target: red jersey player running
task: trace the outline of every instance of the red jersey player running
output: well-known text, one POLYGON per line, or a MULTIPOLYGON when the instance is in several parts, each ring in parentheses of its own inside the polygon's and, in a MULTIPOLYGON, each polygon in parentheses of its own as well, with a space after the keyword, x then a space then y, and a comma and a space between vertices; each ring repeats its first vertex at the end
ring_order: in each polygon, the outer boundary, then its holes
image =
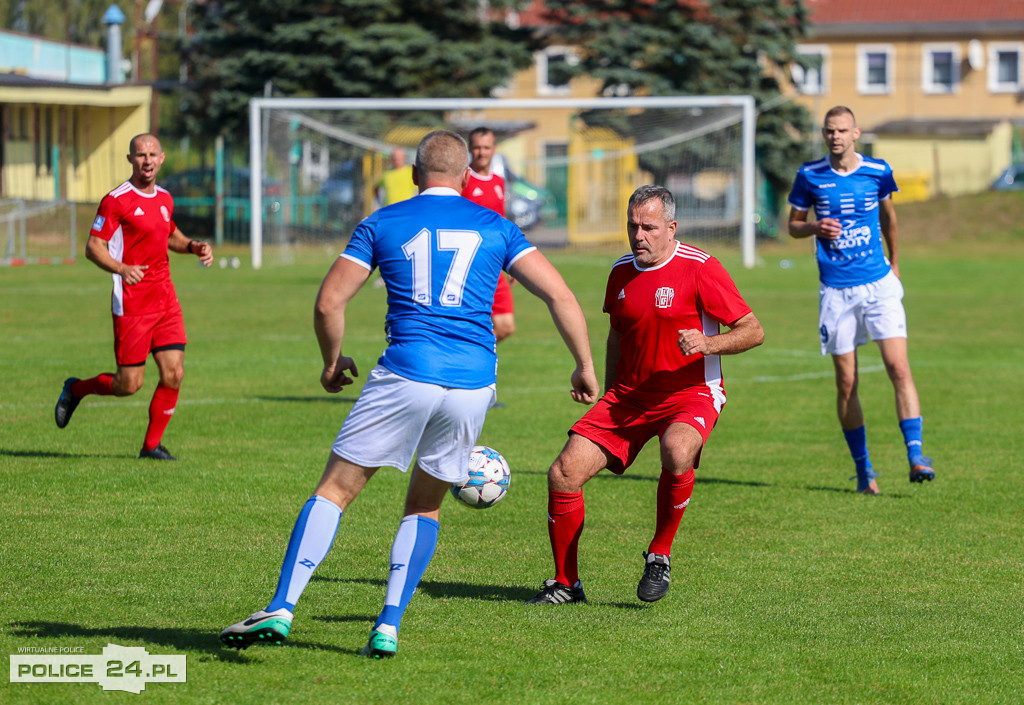
POLYGON ((582 486, 605 467, 619 475, 630 466, 645 443, 656 435, 660 440, 662 470, 658 484, 655 532, 645 555, 645 568, 637 590, 638 599, 653 603, 668 592, 671 546, 691 494, 700 454, 726 400, 722 380, 720 355, 741 353, 764 342, 763 328, 718 260, 698 249, 676 241, 675 201, 668 189, 651 185, 638 187, 628 202, 627 232, 632 253, 614 263, 607 283, 604 310, 610 317, 604 397, 570 429, 568 441, 548 471, 548 526, 556 574, 528 604, 556 604, 587 601, 578 574, 577 552, 585 515, 582 486), (730 329, 720 333, 720 322, 730 329))
MULTIPOLYGON (((487 127, 478 127, 470 132, 468 142, 471 156, 470 173, 468 181, 462 192, 462 196, 505 217, 505 181, 502 176, 492 171, 492 162, 495 152, 495 134, 487 127)), ((496 342, 500 342, 511 335, 515 330, 514 301, 510 285, 504 274, 500 274, 497 283, 491 315, 496 342)))
POLYGON ((213 262, 213 252, 209 243, 190 240, 178 230, 173 220, 173 200, 169 193, 154 182, 165 157, 159 140, 152 134, 141 134, 131 139, 128 160, 132 167, 132 177, 112 191, 101 201, 86 247, 86 256, 100 268, 112 274, 113 282, 112 304, 116 374, 104 373, 89 379, 67 378, 56 405, 55 418, 58 428, 64 428, 82 399, 89 394, 130 396, 143 386, 146 357, 152 353, 161 377, 149 406, 149 423, 139 457, 161 460, 176 460, 160 442, 175 408, 183 375, 184 348, 187 342, 181 308, 170 276, 168 250, 196 255, 207 268, 213 262))

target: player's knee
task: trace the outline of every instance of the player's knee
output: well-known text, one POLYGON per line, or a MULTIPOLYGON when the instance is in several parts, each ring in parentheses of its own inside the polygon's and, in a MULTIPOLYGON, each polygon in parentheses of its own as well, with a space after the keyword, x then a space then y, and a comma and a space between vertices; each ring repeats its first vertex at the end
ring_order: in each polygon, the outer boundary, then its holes
POLYGON ((139 377, 123 377, 116 374, 111 381, 111 389, 115 396, 129 396, 134 394, 142 388, 143 384, 143 379, 139 377))
POLYGON ((578 480, 572 470, 571 465, 565 462, 562 455, 559 455, 549 468, 548 475, 548 489, 558 492, 569 492, 576 491, 584 484, 578 480))
POLYGON ((161 380, 162 384, 175 389, 180 388, 184 375, 184 370, 183 366, 176 366, 165 370, 161 370, 161 380))

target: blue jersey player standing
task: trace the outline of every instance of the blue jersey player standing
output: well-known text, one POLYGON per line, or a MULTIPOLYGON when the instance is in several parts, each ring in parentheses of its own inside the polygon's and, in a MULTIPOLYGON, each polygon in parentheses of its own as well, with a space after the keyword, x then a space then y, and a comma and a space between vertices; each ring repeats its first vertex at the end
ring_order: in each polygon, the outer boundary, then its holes
POLYGON ((495 397, 496 346, 490 314, 495 282, 503 269, 511 271, 527 290, 544 300, 577 365, 571 377, 573 400, 592 404, 598 392, 584 313, 558 272, 513 223, 459 196, 468 176, 468 149, 462 137, 441 129, 425 136, 419 145, 412 174, 420 193, 414 198, 380 209, 358 225, 347 247, 325 277, 317 297, 314 324, 324 364, 320 383, 330 393, 340 392, 358 373, 355 361, 342 353, 347 305, 377 267, 388 289, 387 347, 339 431, 318 486, 299 514, 288 544, 275 593, 268 606, 220 633, 221 643, 243 649, 254 643, 281 643, 290 631, 295 603, 332 546, 341 515, 380 467, 412 468, 404 509, 390 552, 390 568, 384 604, 362 653, 371 657, 394 656, 402 616, 433 555, 437 542, 440 505, 451 484, 467 477, 468 460, 495 397))
POLYGON ((821 284, 819 296, 819 328, 822 354, 831 354, 834 363, 839 421, 856 466, 858 493, 879 494, 879 490, 868 454, 864 417, 858 394, 857 348, 870 338, 877 342, 887 372, 894 386, 897 416, 907 449, 911 483, 934 480, 933 460, 923 455, 921 407, 908 360, 906 318, 902 300, 904 292, 899 277, 897 246, 897 221, 891 195, 898 190, 890 166, 884 161, 863 156, 854 150, 860 132, 851 109, 838 105, 827 112, 821 133, 829 153, 825 158, 803 164, 796 177, 789 198, 789 233, 795 238, 814 237, 821 284), (816 220, 808 222, 808 211, 814 207, 816 220))

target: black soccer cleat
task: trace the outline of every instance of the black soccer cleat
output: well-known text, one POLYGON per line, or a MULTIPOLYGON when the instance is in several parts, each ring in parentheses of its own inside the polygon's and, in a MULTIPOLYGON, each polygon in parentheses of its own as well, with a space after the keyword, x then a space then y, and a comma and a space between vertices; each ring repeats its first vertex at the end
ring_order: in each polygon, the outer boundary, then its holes
POLYGON ((577 581, 571 588, 553 579, 549 579, 544 581, 544 587, 539 593, 524 604, 555 604, 578 603, 586 603, 587 601, 581 582, 577 581))
POLYGON ((71 391, 71 386, 80 380, 78 378, 70 377, 65 380, 62 390, 55 407, 55 420, 58 428, 62 428, 66 427, 70 420, 81 399, 74 397, 71 391))
POLYGON ((670 584, 670 556, 644 552, 646 562, 644 572, 637 588, 637 595, 640 600, 647 602, 655 602, 667 594, 670 584))
POLYGON ((148 450, 144 448, 140 451, 139 458, 141 459, 145 458, 157 460, 161 460, 176 461, 177 459, 163 445, 159 445, 154 448, 148 450))

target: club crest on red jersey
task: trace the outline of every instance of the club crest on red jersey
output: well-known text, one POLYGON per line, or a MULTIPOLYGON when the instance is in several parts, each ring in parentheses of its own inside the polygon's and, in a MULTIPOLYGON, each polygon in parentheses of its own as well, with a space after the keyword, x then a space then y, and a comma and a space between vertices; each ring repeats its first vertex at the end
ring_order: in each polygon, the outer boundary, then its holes
POLYGON ((674 289, 670 287, 659 287, 655 293, 655 305, 659 308, 669 308, 672 304, 674 297, 674 289))

